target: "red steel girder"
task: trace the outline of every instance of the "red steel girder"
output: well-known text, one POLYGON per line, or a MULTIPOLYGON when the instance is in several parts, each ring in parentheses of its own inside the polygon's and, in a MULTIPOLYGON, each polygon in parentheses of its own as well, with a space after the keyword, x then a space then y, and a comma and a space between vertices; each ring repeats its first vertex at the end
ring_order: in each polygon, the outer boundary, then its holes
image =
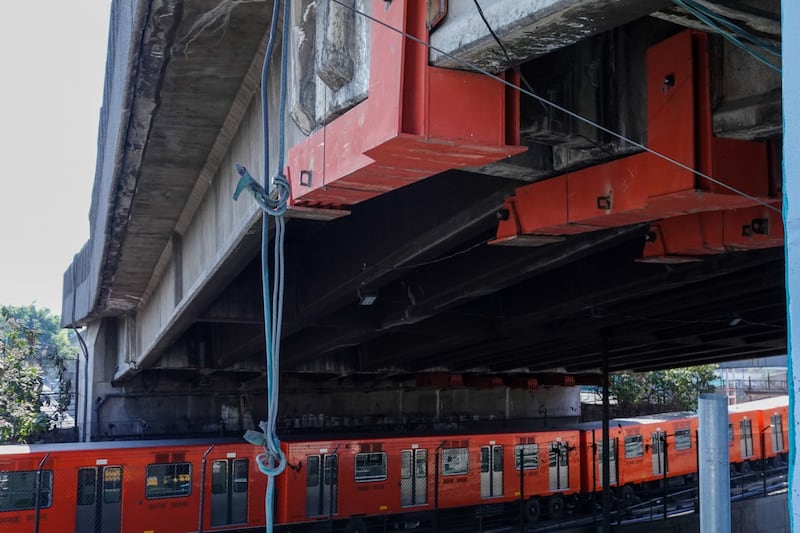
MULTIPOLYGON (((519 94, 497 81, 480 74, 432 67, 428 65, 428 48, 387 28, 372 23, 371 30, 369 87, 367 99, 346 112, 289 150, 288 171, 292 192, 292 206, 333 207, 352 205, 450 169, 484 165, 526 151, 519 143, 519 94)), ((382 22, 428 41, 425 2, 386 2, 373 0, 371 14, 382 22)))
POLYGON ((758 206, 747 208, 707 212, 666 219, 652 224, 650 236, 645 246, 641 261, 671 263, 696 260, 697 256, 718 254, 723 252, 762 249, 782 246, 784 241, 784 228, 780 214, 764 206, 758 206))
POLYGON ((712 130, 707 39, 705 33, 685 31, 653 46, 647 52, 648 146, 689 168, 684 168, 648 152, 627 157, 518 188, 513 197, 506 201, 495 244, 540 244, 559 237, 603 229, 703 212, 737 209, 760 204, 754 198, 776 203, 769 195, 769 165, 766 143, 716 138, 712 130), (753 198, 748 198, 697 175, 689 169, 695 169, 745 193, 753 198))

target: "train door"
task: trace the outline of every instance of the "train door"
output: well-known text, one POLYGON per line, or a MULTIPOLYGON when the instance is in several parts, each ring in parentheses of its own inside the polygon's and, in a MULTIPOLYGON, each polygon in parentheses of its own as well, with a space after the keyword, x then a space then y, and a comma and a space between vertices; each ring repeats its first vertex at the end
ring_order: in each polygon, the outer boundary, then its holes
POLYGON ((568 447, 566 443, 560 442, 551 442, 549 449, 549 487, 551 491, 562 490, 569 488, 568 447))
POLYGON ((743 459, 753 456, 753 447, 752 424, 750 419, 745 418, 739 422, 740 438, 741 454, 743 459))
POLYGON ((657 431, 651 434, 652 469, 654 475, 661 475, 664 473, 666 466, 665 459, 665 445, 666 433, 662 431, 657 431))
POLYGON ((499 497, 503 495, 503 446, 490 443, 490 446, 481 446, 481 498, 499 497))
POLYGON ((78 469, 77 486, 76 531, 83 533, 119 533, 121 529, 121 516, 122 466, 98 466, 78 469))
POLYGON ((338 458, 336 454, 323 454, 306 456, 307 474, 307 494, 306 501, 307 517, 334 515, 338 512, 338 458))
POLYGON ((401 451, 401 506, 405 507, 419 505, 427 504, 427 449, 410 449, 401 451))
MULTIPOLYGON (((617 456, 618 458, 617 449, 617 438, 610 438, 609 469, 609 476, 610 484, 613 485, 617 484, 617 456)), ((603 441, 601 440, 597 443, 598 483, 602 487, 603 473, 603 441)))
POLYGON ((249 464, 247 459, 227 459, 213 461, 211 465, 211 526, 217 526, 247 523, 248 477, 249 464))

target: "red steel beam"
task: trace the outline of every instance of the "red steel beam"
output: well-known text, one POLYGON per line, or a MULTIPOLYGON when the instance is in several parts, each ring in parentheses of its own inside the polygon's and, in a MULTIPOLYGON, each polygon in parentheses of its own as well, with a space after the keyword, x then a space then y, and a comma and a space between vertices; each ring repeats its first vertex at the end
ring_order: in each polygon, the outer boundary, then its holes
MULTIPOLYGON (((428 48, 378 24, 372 24, 368 98, 288 150, 288 170, 292 192, 292 206, 335 207, 352 205, 450 169, 484 165, 525 151, 525 147, 519 146, 518 95, 507 93, 505 86, 483 75, 428 66, 428 48)), ((386 2, 373 0, 371 15, 387 24, 428 41, 425 2, 386 2)))

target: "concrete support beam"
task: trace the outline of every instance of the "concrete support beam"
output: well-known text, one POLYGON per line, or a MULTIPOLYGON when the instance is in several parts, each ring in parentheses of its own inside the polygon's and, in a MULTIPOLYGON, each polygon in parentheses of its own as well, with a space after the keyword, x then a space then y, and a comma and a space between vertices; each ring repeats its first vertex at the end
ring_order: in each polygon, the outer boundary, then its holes
MULTIPOLYGON (((504 45, 514 63, 520 63, 570 45, 576 42, 650 14, 671 4, 668 0, 484 0, 481 5, 487 20, 504 45)), ((480 17, 474 3, 470 1, 450 1, 447 17, 431 36, 432 46, 465 61, 497 73, 507 68, 507 61, 480 17)), ((433 50, 430 57, 433 66, 464 69, 464 65, 433 50)))

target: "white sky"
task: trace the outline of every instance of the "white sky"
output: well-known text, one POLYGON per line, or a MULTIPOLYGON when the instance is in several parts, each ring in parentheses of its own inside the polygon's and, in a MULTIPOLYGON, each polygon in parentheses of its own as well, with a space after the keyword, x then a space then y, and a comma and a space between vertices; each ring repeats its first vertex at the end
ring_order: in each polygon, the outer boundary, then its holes
POLYGON ((61 313, 62 276, 73 256, 88 238, 88 214, 95 168, 98 119, 102 98, 110 0, 40 0, 4 3, 0 34, 0 169, 0 305, 25 305, 34 303, 39 307, 49 307, 56 315, 61 313))

